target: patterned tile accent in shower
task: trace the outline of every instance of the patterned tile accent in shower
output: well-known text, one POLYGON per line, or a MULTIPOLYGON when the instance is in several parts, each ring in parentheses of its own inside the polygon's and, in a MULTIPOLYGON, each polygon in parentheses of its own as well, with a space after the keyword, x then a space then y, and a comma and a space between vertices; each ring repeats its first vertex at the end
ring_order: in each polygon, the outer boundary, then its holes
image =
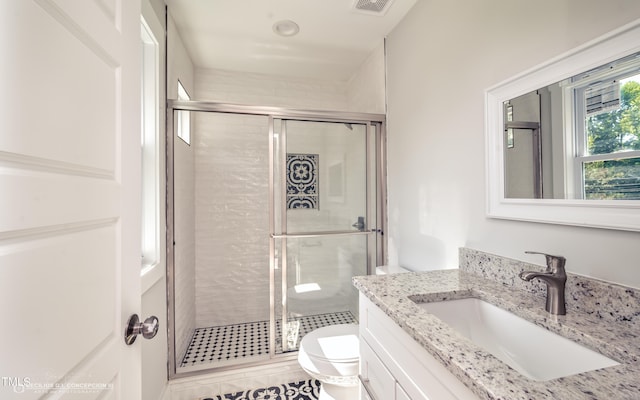
POLYGON ((284 384, 271 386, 267 388, 254 389, 250 390, 204 398, 201 400, 292 400, 316 400, 319 398, 320 382, 316 380, 307 380, 303 381, 295 382, 284 384))
MULTIPOLYGON (((269 326, 268 321, 259 321, 249 323, 196 329, 190 344, 180 366, 184 367, 210 363, 222 362, 244 358, 264 356, 269 354, 269 326)), ((298 338, 290 350, 296 350, 300 339, 309 332, 324 326, 351 323, 357 323, 356 318, 348 311, 292 318, 291 321, 298 322, 298 338)), ((276 353, 282 353, 281 336, 281 322, 276 320, 276 353)))
POLYGON ((288 153, 286 170, 287 172, 287 209, 319 209, 318 170, 319 154, 298 154, 288 153))

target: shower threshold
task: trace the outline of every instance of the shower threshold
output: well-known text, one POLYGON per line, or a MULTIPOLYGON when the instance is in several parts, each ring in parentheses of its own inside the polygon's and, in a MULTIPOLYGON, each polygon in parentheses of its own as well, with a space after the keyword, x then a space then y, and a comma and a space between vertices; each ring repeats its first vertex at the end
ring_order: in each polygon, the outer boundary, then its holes
MULTIPOLYGON (((190 344, 180 365, 180 368, 201 366, 207 364, 212 367, 232 365, 244 362, 269 359, 269 321, 259 321, 248 323, 201 328, 195 330, 190 344)), ((338 312, 290 318, 297 331, 289 345, 288 351, 297 351, 301 337, 314 330, 325 326, 358 322, 351 312, 347 311, 338 312)), ((281 340, 282 334, 280 319, 276 323, 276 338, 275 353, 280 354, 284 353, 281 340)))

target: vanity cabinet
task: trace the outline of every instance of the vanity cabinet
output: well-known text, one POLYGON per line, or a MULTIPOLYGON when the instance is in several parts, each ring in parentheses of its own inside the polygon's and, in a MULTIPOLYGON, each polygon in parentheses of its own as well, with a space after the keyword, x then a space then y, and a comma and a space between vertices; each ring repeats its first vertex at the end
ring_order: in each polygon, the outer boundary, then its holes
POLYGON ((362 382, 361 400, 478 400, 477 396, 461 382, 407 333, 379 308, 361 293, 359 302, 360 310, 359 326, 360 342, 360 378, 362 382))

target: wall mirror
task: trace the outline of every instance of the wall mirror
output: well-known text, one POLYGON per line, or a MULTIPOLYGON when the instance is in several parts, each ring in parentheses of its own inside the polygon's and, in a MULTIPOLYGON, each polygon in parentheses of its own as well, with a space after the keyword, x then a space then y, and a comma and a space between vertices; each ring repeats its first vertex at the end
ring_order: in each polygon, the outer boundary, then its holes
POLYGON ((487 175, 487 213, 489 217, 627 230, 640 231, 640 40, 640 19, 508 80, 488 89, 485 94, 485 120, 487 175))

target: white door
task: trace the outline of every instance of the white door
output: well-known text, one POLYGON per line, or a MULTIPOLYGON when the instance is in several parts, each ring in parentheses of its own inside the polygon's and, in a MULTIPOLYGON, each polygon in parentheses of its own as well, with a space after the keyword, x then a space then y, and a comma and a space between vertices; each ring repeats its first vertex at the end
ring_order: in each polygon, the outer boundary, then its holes
POLYGON ((139 74, 140 6, 138 0, 1 0, 0 5, 0 74, 2 81, 0 99, 0 325, 0 399, 19 399, 98 398, 130 400, 140 398, 140 339, 130 347, 124 343, 123 334, 128 315, 140 312, 140 91, 139 74))

